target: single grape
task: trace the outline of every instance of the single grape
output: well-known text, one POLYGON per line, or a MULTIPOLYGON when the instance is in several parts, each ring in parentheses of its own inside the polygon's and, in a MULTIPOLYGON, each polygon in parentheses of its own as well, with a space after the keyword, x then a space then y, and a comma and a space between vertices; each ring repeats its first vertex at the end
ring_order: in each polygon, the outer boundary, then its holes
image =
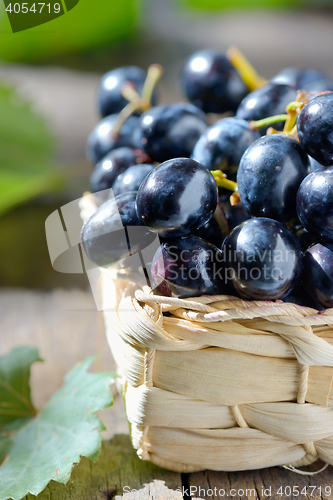
POLYGON ((296 285, 300 277, 302 269, 302 253, 294 237, 282 224, 274 220, 266 218, 252 218, 237 226, 224 241, 222 249, 226 268, 226 280, 231 283, 235 291, 243 298, 257 300, 276 300, 283 296, 296 285))
POLYGON ((308 248, 304 255, 304 270, 302 279, 304 287, 313 298, 315 300, 322 306, 326 308, 333 307, 333 249, 332 245, 325 243, 318 243, 308 248))
POLYGON ((215 180, 211 173, 204 167, 193 160, 186 158, 177 158, 163 163, 156 167, 147 176, 142 183, 138 191, 136 203, 138 216, 143 223, 164 237, 172 237, 188 235, 205 224, 212 217, 217 205, 217 188, 215 180))
POLYGON ((311 233, 309 232, 301 226, 300 227, 295 233, 294 233, 302 251, 303 252, 305 252, 309 246, 313 244, 318 242, 318 238, 311 233))
POLYGON ((222 205, 218 200, 217 206, 212 218, 203 226, 193 232, 193 235, 197 236, 214 245, 219 248, 220 248, 225 238, 229 232, 229 226, 227 218, 222 205))
POLYGON ((121 127, 119 133, 114 133, 113 129, 118 116, 116 113, 101 120, 90 134, 87 141, 86 154, 87 159, 95 163, 102 159, 105 155, 115 148, 124 147, 123 146, 141 149, 139 133, 139 117, 134 116, 130 116, 121 127))
POLYGON ((189 236, 187 237, 162 243, 154 256, 151 269, 152 281, 152 287, 154 292, 165 296, 182 298, 199 296, 204 295, 217 295, 226 293, 226 287, 223 282, 221 269, 223 265, 222 260, 222 252, 213 245, 196 236, 189 236))
POLYGON ((130 83, 138 94, 141 95, 144 83, 147 76, 147 72, 136 66, 126 66, 117 68, 106 73, 101 79, 98 95, 98 100, 99 108, 102 118, 112 114, 118 113, 128 104, 128 100, 123 97, 122 93, 122 89, 125 83, 130 83))
POLYGON ((281 134, 275 134, 262 137, 249 146, 241 160, 237 175, 238 191, 245 209, 251 216, 268 217, 285 223, 296 215, 296 194, 300 184, 309 171, 309 159, 296 140, 281 134))
POLYGON ((151 164, 140 164, 131 166, 125 170, 122 174, 118 176, 112 186, 113 195, 116 196, 123 194, 130 191, 137 191, 145 178, 155 167, 151 164))
POLYGON ((188 59, 183 68, 181 76, 181 83, 186 97, 195 105, 207 113, 223 113, 227 111, 236 111, 239 104, 249 91, 242 79, 237 71, 225 55, 213 50, 204 50, 195 53, 188 59))
POLYGON ((260 137, 259 133, 254 131, 249 128, 249 124, 245 120, 228 117, 220 120, 206 130, 201 136, 195 146, 192 153, 191 158, 197 161, 210 170, 221 170, 227 174, 228 178, 233 179, 235 178, 240 160, 245 151, 250 144, 260 137))
MULTIPOLYGON (((269 83, 253 91, 245 97, 239 106, 236 113, 236 117, 249 121, 255 120, 254 121, 263 119, 275 115, 284 114, 287 106, 290 102, 295 100, 296 96, 296 91, 292 86, 273 83, 269 83)), ((285 122, 277 122, 274 126, 275 129, 282 130, 285 122)), ((268 127, 263 127, 260 131, 264 134, 268 127)))
POLYGON ((322 310, 323 308, 308 292, 305 287, 304 282, 303 284, 301 280, 298 285, 293 289, 285 296, 280 299, 284 302, 287 303, 297 304, 304 307, 310 307, 318 310, 322 310))
MULTIPOLYGON (((140 150, 127 147, 120 147, 122 148, 117 148, 108 153, 101 161, 96 164, 90 178, 91 191, 96 192, 108 189, 111 187, 119 175, 129 167, 136 164, 138 159, 140 156, 140 150)), ((138 189, 129 189, 127 191, 135 191, 138 189)))
POLYGON ((323 79, 313 82, 307 86, 306 90, 310 93, 318 93, 326 91, 333 91, 333 82, 331 79, 327 78, 323 78, 323 79))
POLYGON ((314 172, 320 170, 324 170, 326 167, 322 165, 322 164, 318 162, 313 158, 310 156, 309 155, 310 167, 310 172, 314 172))
POLYGON ((217 247, 221 247, 225 236, 223 237, 221 230, 216 220, 213 216, 206 224, 195 231, 191 235, 199 237, 210 243, 217 247))
POLYGON ((109 200, 102 204, 91 217, 87 220, 82 229, 81 236, 81 241, 83 248, 89 259, 99 266, 108 266, 146 247, 153 242, 156 237, 147 227, 142 225, 136 213, 135 204, 136 192, 130 192, 109 200))
POLYGON ((296 200, 298 216, 303 226, 311 233, 321 239, 333 242, 333 167, 327 167, 325 170, 317 171, 311 173, 304 179, 299 188, 296 200))
POLYGON ((222 207, 226 216, 228 222, 229 230, 230 231, 240 224, 246 220, 250 219, 250 216, 244 207, 243 203, 241 202, 236 205, 232 206, 228 199, 221 202, 222 207))
POLYGON ((151 157, 153 161, 161 162, 178 157, 190 157, 194 146, 203 132, 206 130, 207 126, 204 113, 196 107, 187 103, 176 103, 174 104, 157 106, 152 108, 143 114, 140 121, 141 133, 141 146, 146 153, 151 157))
POLYGON ((333 93, 328 93, 316 97, 306 104, 301 111, 298 118, 297 125, 298 135, 299 141, 302 147, 307 153, 324 166, 333 165, 333 93))
POLYGON ((297 90, 307 90, 311 84, 327 78, 327 76, 323 73, 311 68, 306 68, 302 69, 293 67, 289 67, 281 70, 278 74, 273 77, 270 81, 274 83, 289 85, 293 87, 297 90))

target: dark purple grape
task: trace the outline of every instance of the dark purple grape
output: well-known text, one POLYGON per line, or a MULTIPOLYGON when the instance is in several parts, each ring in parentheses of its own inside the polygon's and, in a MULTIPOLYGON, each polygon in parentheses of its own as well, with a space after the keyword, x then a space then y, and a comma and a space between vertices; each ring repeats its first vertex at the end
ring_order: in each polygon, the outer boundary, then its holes
POLYGON ((135 205, 136 193, 131 192, 111 199, 102 204, 90 218, 86 222, 83 227, 81 235, 81 241, 83 248, 89 259, 99 266, 107 266, 133 254, 139 250, 147 247, 157 237, 147 227, 142 225, 136 213, 135 205))
MULTIPOLYGON (((263 119, 275 115, 284 114, 287 106, 290 102, 295 100, 296 96, 296 90, 288 85, 283 85, 275 83, 269 83, 253 91, 245 97, 239 106, 236 113, 236 117, 249 121, 255 120, 254 121, 263 119)), ((279 122, 273 125, 276 130, 282 130, 285 122, 279 122)), ((263 133, 265 133, 268 127, 265 127, 259 130, 263 133)))
POLYGON ((236 111, 239 104, 249 91, 247 87, 234 67, 225 55, 213 50, 204 50, 195 53, 188 59, 183 68, 181 78, 182 87, 187 98, 195 105, 207 113, 223 113, 227 111, 236 111))
POLYGON ((157 106, 152 108, 143 114, 140 121, 141 131, 141 146, 153 161, 161 162, 178 157, 190 157, 194 146, 203 132, 206 130, 207 126, 204 113, 196 107, 187 103, 176 103, 174 104, 157 106))
POLYGON ((304 258, 304 270, 302 279, 304 287, 311 296, 322 306, 326 308, 333 307, 333 249, 332 245, 321 243, 317 243, 309 248, 305 253, 304 258))
POLYGON ((204 295, 216 295, 226 293, 226 287, 222 281, 223 273, 221 272, 222 262, 222 254, 220 250, 213 245, 195 236, 187 237, 162 243, 155 255, 153 259, 151 270, 152 280, 152 287, 154 292, 165 296, 182 298, 199 296, 204 295))
POLYGON ((333 93, 328 93, 316 97, 306 104, 301 111, 298 118, 297 125, 298 135, 299 141, 302 147, 307 153, 324 166, 328 166, 333 164, 333 93))
POLYGON ((278 74, 273 77, 270 81, 275 83, 289 85, 293 87, 297 90, 308 90, 308 88, 311 84, 324 79, 327 79, 327 76, 323 73, 311 68, 307 68, 303 69, 293 67, 289 67, 281 70, 278 74))
POLYGON ((217 188, 215 180, 211 173, 204 167, 193 160, 186 158, 177 158, 163 163, 153 169, 143 181, 138 191, 136 204, 138 216, 143 223, 164 237, 172 237, 188 235, 205 224, 212 217, 217 205, 217 188))
MULTIPOLYGON (((108 153, 101 161, 96 164, 90 178, 91 192, 97 192, 110 188, 120 174, 132 165, 135 165, 140 154, 140 151, 132 148, 123 147, 121 148, 117 148, 108 153)), ((127 191, 135 191, 138 189, 129 189, 127 191)))
POLYGON ((310 156, 309 155, 310 167, 310 172, 314 172, 320 170, 324 170, 326 167, 321 164, 315 160, 315 159, 310 156))
POLYGON ((145 178, 155 167, 151 164, 140 164, 131 166, 125 170, 122 174, 118 176, 112 186, 113 195, 116 196, 123 194, 130 191, 137 191, 145 178))
POLYGON ((106 73, 101 80, 98 95, 98 100, 99 108, 102 118, 112 114, 118 113, 128 104, 128 100, 122 96, 122 87, 126 82, 130 83, 139 95, 141 95, 144 83, 147 76, 147 72, 136 66, 126 66, 117 68, 106 73))
POLYGON ((323 308, 314 298, 310 296, 310 295, 305 288, 305 285, 301 282, 285 296, 281 298, 282 302, 296 304, 305 307, 310 307, 318 310, 322 310, 323 308))
POLYGON ((324 170, 318 171, 310 173, 303 181, 300 186, 298 191, 296 200, 297 206, 297 214, 303 226, 311 233, 321 239, 333 242, 333 167, 328 167, 324 170))
POLYGON ((318 93, 326 91, 333 91, 333 82, 330 78, 325 78, 318 81, 313 82, 307 86, 306 90, 310 93, 318 93))
POLYGON ((302 253, 294 237, 282 224, 274 220, 265 218, 253 218, 236 227, 225 240, 222 248, 226 270, 226 280, 231 283, 235 291, 244 299, 263 300, 276 300, 283 296, 296 285, 300 277, 302 269, 302 253))
POLYGON ((236 205, 232 206, 229 201, 230 200, 226 200, 221 202, 222 206, 228 222, 229 229, 230 231, 240 224, 246 220, 250 219, 250 216, 245 209, 243 203, 241 202, 236 205))
POLYGON ((249 129, 249 124, 244 120, 230 117, 219 120, 205 131, 199 139, 194 148, 192 153, 191 158, 197 161, 210 170, 216 170, 220 169, 227 174, 228 178, 233 179, 235 178, 240 160, 245 151, 250 144, 260 137, 259 133, 249 129))
POLYGON ((105 155, 115 148, 124 147, 123 146, 141 149, 139 133, 139 117, 134 116, 130 116, 122 126, 119 133, 113 133, 113 127, 118 116, 116 113, 101 120, 88 137, 86 151, 87 159, 95 163, 102 159, 105 155))
POLYGON ((217 207, 212 217, 205 225, 201 227, 197 230, 193 232, 193 235, 197 236, 203 239, 219 248, 220 248, 225 238, 229 232, 229 225, 222 204, 218 202, 217 207))
POLYGON ((302 227, 296 231, 295 236, 299 244, 302 251, 303 252, 305 252, 309 246, 313 244, 318 242, 318 238, 308 231, 302 227))
POLYGON ((193 235, 201 238, 217 247, 221 247, 225 236, 223 236, 220 228, 217 222, 213 216, 206 224, 197 230, 193 231, 193 235))
POLYGON ((238 191, 245 209, 251 216, 268 217, 285 223, 296 215, 296 194, 300 184, 309 171, 309 160, 297 141, 280 133, 262 137, 253 143, 245 152, 240 163, 237 175, 238 191))

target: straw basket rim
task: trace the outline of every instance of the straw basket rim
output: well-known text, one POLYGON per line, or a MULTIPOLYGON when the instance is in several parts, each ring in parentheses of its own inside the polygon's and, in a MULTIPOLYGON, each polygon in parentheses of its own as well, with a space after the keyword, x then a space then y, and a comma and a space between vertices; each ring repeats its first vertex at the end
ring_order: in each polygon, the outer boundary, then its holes
MULTIPOLYGON (((103 296, 109 295, 111 285, 117 290, 115 302, 117 325, 104 313, 110 347, 118 364, 123 383, 122 387, 128 419, 132 428, 132 441, 139 457, 162 467, 180 472, 190 472, 209 468, 217 470, 246 470, 279 465, 297 472, 297 467, 313 463, 319 458, 327 464, 333 463, 333 365, 333 308, 323 311, 280 301, 249 301, 230 296, 204 296, 184 299, 154 295, 149 287, 141 287, 106 270, 103 279, 103 296), (246 359, 279 363, 281 359, 265 349, 276 349, 263 345, 259 337, 280 345, 285 356, 283 363, 297 365, 297 381, 293 399, 250 401, 230 401, 224 405, 219 402, 214 405, 214 401, 201 390, 200 394, 203 400, 195 396, 187 386, 184 393, 177 388, 177 381, 173 380, 168 388, 162 379, 175 368, 170 365, 163 374, 157 374, 166 359, 172 363, 173 355, 179 360, 197 359, 207 353, 213 356, 233 352, 231 342, 236 342, 242 362, 246 359), (294 448, 285 455, 292 460, 277 461, 270 457, 265 463, 257 457, 251 466, 251 461, 243 449, 239 463, 228 447, 227 453, 230 466, 221 458, 205 458, 199 443, 206 442, 208 447, 217 442, 225 444, 233 441, 233 446, 248 446, 249 440, 254 440, 254 450, 277 445, 276 439, 283 441, 279 445, 294 448), (199 423, 193 421, 190 428, 172 427, 172 421, 182 425, 174 414, 170 418, 170 423, 160 412, 166 400, 176 405, 192 407, 197 402, 196 412, 201 413, 201 404, 209 409, 211 415, 223 407, 223 412, 228 412, 227 421, 234 421, 229 428, 194 427, 199 423), (283 415, 284 422, 275 433, 269 433, 272 423, 266 415, 270 406, 283 415), (189 438, 186 456, 190 456, 190 460, 180 460, 179 452, 170 452, 170 443, 178 442, 184 447, 189 438), (126 366, 130 357, 118 354, 124 346, 141 356, 141 362, 133 358, 131 366, 126 366), (325 435, 317 435, 315 420, 321 421, 328 416, 332 420, 326 427, 325 435), (290 417, 290 428, 298 427, 296 413, 305 430, 296 432, 297 436, 293 438, 286 422, 290 417), (323 394, 319 397, 318 387, 312 387, 321 372, 325 387, 323 394), (245 334, 243 330, 250 328, 251 322, 256 325, 257 333, 245 334), (200 463, 188 451, 197 447, 194 453, 203 459, 200 463), (226 332, 233 324, 242 333, 226 332), (253 423, 256 419, 255 412, 260 413, 260 424, 253 423), (244 340, 242 347, 238 343, 243 334, 244 340), (156 413, 156 421, 149 411, 156 413), (308 431, 317 437, 307 436, 308 431), (254 338, 256 346, 250 345, 254 338), (123 344, 119 350, 119 341, 123 344)), ((277 350, 277 356, 284 356, 277 350)))

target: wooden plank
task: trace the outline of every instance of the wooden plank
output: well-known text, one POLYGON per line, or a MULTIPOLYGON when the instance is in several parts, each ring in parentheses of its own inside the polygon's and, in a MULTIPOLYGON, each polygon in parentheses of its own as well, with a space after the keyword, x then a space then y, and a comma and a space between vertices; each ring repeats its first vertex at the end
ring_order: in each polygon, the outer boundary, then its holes
MULTIPOLYGON (((225 472, 207 471, 190 474, 187 477, 187 484, 185 488, 191 496, 193 500, 197 499, 208 500, 208 499, 215 500, 223 498, 231 498, 234 500, 280 500, 284 498, 298 498, 311 500, 320 500, 333 496, 333 478, 331 469, 329 468, 318 474, 311 476, 305 476, 287 470, 281 467, 271 468, 253 471, 231 472, 225 472)), ((319 461, 305 469, 309 471, 315 471, 320 469, 324 464, 319 461)))
MULTIPOLYGON (((67 485, 51 482, 48 486, 37 498, 39 500, 112 500, 115 496, 115 500, 137 500, 141 499, 160 500, 181 500, 181 475, 161 469, 148 462, 141 461, 136 455, 131 445, 129 437, 124 435, 117 435, 109 442, 104 442, 100 456, 97 462, 93 463, 87 459, 83 459, 74 469, 70 480, 67 485)), ((33 500, 37 497, 29 495, 26 500, 33 500)))

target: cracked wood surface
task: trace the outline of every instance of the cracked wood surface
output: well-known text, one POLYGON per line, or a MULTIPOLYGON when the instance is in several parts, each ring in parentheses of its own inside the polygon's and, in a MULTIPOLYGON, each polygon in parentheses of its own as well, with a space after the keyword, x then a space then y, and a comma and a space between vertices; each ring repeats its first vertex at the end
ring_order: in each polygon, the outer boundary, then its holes
MULTIPOLYGON (((179 474, 163 470, 149 463, 140 461, 132 448, 128 435, 128 428, 122 401, 113 387, 114 406, 100 414, 107 428, 104 437, 110 441, 104 442, 99 460, 95 464, 86 459, 73 469, 72 478, 66 486, 53 482, 38 496, 39 500, 118 500, 168 499, 181 500, 183 490, 186 498, 215 499, 230 498, 237 500, 279 500, 294 496, 287 493, 296 486, 295 495, 302 499, 315 500, 331 498, 333 494, 333 476, 331 467, 316 476, 302 476, 277 467, 258 471, 235 472, 231 473, 208 471, 190 474, 179 474), (330 487, 332 494, 325 495, 325 487, 330 487)), ((94 365, 95 370, 114 370, 115 368, 104 334, 102 315, 96 311, 91 293, 78 290, 56 290, 48 292, 13 289, 0 289, 1 340, 0 345, 0 356, 19 344, 39 347, 44 363, 35 363, 32 372, 32 394, 37 407, 41 407, 62 384, 64 374, 78 361, 93 354, 98 354, 99 358, 94 365)), ((321 467, 314 463, 309 469, 316 470, 321 467)), ((31 495, 25 500, 34 500, 31 495)))

